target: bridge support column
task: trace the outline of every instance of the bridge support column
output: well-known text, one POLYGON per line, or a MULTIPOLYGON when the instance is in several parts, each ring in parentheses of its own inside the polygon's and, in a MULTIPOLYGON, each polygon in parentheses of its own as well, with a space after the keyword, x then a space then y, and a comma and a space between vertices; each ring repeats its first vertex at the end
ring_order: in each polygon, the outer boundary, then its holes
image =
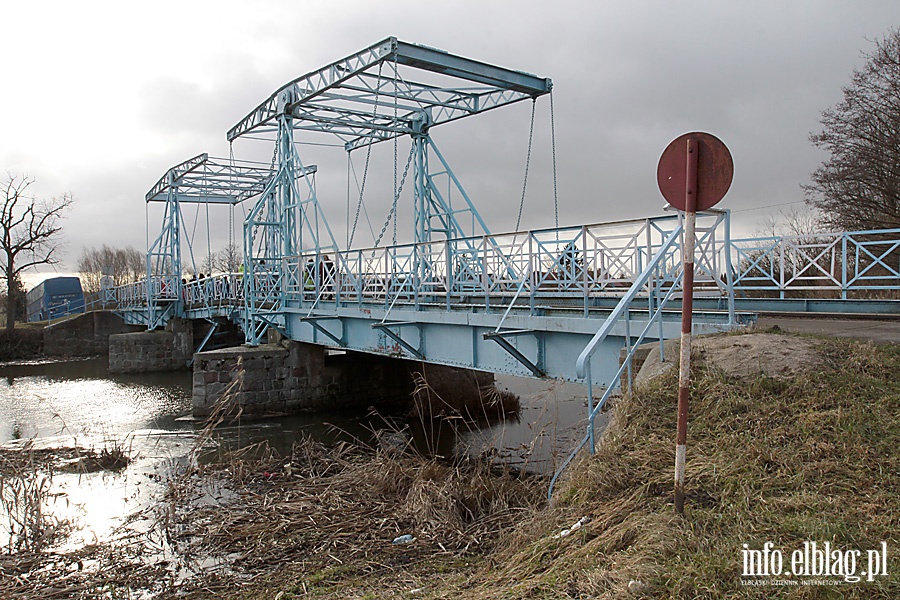
POLYGON ((193 331, 193 322, 186 319, 171 319, 163 331, 156 330, 110 335, 109 340, 109 372, 114 373, 132 373, 166 371, 186 369, 192 357, 194 348, 193 331))
MULTIPOLYGON (((355 352, 334 353, 315 345, 289 341, 280 344, 265 344, 254 347, 240 346, 195 354, 193 382, 193 415, 199 417, 208 416, 218 408, 233 416, 237 414, 262 416, 321 410, 330 410, 348 406, 410 401, 416 387, 414 373, 423 371, 423 365, 415 362, 355 352)), ((480 388, 492 386, 493 374, 427 364, 424 374, 434 393, 448 399, 470 395, 480 395, 480 388)))

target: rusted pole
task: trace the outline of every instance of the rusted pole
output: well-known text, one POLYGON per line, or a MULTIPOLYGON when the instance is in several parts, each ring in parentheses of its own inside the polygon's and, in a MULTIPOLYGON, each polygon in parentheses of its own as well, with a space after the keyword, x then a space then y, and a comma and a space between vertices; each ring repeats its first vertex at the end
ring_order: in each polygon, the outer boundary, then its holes
POLYGON ((686 455, 687 421, 690 386, 690 363, 692 343, 691 337, 692 329, 692 312, 697 194, 697 170, 699 150, 699 141, 690 137, 687 141, 685 200, 685 233, 682 251, 684 276, 683 281, 682 319, 678 399, 677 410, 677 422, 674 499, 676 512, 683 515, 684 507, 684 476, 686 455))

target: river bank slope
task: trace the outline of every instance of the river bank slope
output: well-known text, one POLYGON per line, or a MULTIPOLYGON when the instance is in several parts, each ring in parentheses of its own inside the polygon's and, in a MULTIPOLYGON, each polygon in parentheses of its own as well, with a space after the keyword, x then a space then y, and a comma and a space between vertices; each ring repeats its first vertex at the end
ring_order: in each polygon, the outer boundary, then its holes
POLYGON ((326 449, 304 441, 288 456, 246 454, 215 465, 195 467, 170 484, 170 494, 159 503, 169 558, 149 564, 130 545, 91 550, 92 568, 33 569, 12 579, 7 561, 0 591, 12 597, 47 597, 48 588, 76 590, 67 597, 127 597, 139 592, 151 597, 298 598, 893 598, 900 597, 897 518, 900 507, 900 347, 770 333, 716 336, 700 344, 694 363, 687 461, 685 515, 674 514, 672 491, 677 376, 672 369, 642 383, 634 394, 619 399, 595 455, 577 458, 547 504, 546 480, 494 467, 488 459, 421 458, 396 451, 398 440, 385 439, 375 450, 326 449), (812 543, 840 554, 828 574, 816 573, 815 565, 792 560, 812 543), (766 548, 766 562, 779 551, 781 575, 748 575, 747 558, 766 548), (865 575, 872 550, 887 559, 875 575, 865 575))

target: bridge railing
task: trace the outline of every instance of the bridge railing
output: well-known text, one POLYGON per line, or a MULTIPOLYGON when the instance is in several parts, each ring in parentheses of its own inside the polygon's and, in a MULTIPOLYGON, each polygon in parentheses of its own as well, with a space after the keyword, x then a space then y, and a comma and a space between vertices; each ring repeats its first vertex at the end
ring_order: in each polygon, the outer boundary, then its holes
MULTIPOLYGON (((501 309, 513 302, 534 311, 551 300, 588 310, 596 298, 619 297, 627 291, 679 221, 676 214, 656 218, 443 241, 344 251, 335 254, 309 253, 288 257, 251 277, 237 272, 181 283, 180 299, 185 309, 229 311, 241 306, 263 311, 289 303, 310 308, 321 302, 382 305, 387 308, 405 304, 444 304, 448 310, 455 304, 474 304, 501 309)), ((900 229, 832 233, 729 240, 727 213, 707 213, 698 220, 695 291, 698 296, 726 297, 730 278, 737 294, 767 298, 815 297, 834 298, 897 296, 900 291, 900 229)), ((148 310, 148 294, 157 304, 175 301, 176 279, 160 276, 117 287, 106 290, 105 300, 120 310, 148 310)), ((653 277, 641 285, 640 296, 653 299, 668 292, 674 282, 653 277)), ((680 263, 680 243, 659 259, 673 267, 680 263)))
POLYGON ((186 309, 197 308, 208 308, 231 307, 239 305, 244 296, 243 281, 243 275, 236 273, 226 273, 228 274, 213 275, 200 279, 187 281, 182 284, 182 299, 186 309))
POLYGON ((900 291, 900 229, 891 229, 740 239, 731 244, 732 260, 736 270, 734 278, 735 289, 754 295, 784 298, 814 293, 824 297, 848 298, 851 293, 900 291))
POLYGON ((139 281, 126 284, 113 288, 115 295, 115 301, 119 309, 137 308, 146 306, 147 298, 147 280, 141 280, 139 281))
MULTIPOLYGON (((567 299, 588 309, 594 296, 619 296, 629 289, 670 232, 678 226, 678 215, 665 217, 577 227, 553 229, 339 252, 333 256, 320 253, 306 253, 284 259, 285 301, 308 305, 324 300, 347 304, 380 304, 386 307, 407 303, 476 303, 486 306, 501 306, 513 296, 533 310, 546 298, 567 299)), ((723 246, 725 213, 706 213, 700 220, 698 228, 697 288, 699 293, 725 295, 727 288, 723 268, 729 257, 723 246)), ((664 291, 674 282, 651 279, 644 287, 645 296, 664 291)), ((680 264, 680 254, 676 246, 661 259, 671 265, 680 264)))

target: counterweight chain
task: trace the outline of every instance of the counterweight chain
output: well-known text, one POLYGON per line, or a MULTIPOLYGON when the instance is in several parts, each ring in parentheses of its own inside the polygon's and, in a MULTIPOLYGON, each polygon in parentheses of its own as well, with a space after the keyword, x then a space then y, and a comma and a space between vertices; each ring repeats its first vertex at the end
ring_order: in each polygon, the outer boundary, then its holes
POLYGON ((398 200, 402 192, 403 187, 406 180, 414 152, 414 147, 411 147, 410 151, 399 186, 394 196, 392 207, 379 235, 373 246, 378 247, 392 218, 394 218, 394 237, 393 244, 396 245, 396 219, 395 217, 398 200))
POLYGON ((522 194, 515 228, 515 232, 519 230, 523 211, 527 187, 527 183, 531 157, 534 127, 535 116, 536 98, 533 98, 531 112, 530 127, 527 153, 522 194))
MULTIPOLYGON (((370 160, 372 146, 374 142, 370 141, 367 145, 365 165, 362 179, 357 207, 351 232, 348 238, 348 251, 352 245, 358 223, 363 201, 365 187, 370 160)), ((374 123, 377 116, 378 103, 382 77, 383 61, 379 65, 374 98, 372 119, 374 123)))

